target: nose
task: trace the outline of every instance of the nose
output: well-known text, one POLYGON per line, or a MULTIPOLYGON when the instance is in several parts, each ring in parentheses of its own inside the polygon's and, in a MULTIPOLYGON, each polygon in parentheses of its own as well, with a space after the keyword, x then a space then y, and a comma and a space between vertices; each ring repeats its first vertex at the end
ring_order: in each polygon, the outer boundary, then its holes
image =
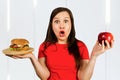
POLYGON ((65 25, 64 27, 64 23, 60 23, 60 29, 64 29, 65 25))

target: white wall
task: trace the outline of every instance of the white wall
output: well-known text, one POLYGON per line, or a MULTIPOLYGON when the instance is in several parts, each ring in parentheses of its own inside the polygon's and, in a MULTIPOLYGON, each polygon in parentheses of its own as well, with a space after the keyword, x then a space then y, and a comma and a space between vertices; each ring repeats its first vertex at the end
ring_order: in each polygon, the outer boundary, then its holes
MULTIPOLYGON (((90 53, 94 44, 97 39, 98 33, 102 31, 105 31, 106 28, 105 23, 105 0, 75 0, 77 1, 71 0, 10 0, 9 11, 8 10, 8 0, 1 0, 0 1, 0 48, 0 80, 39 80, 39 79, 36 75, 32 65, 29 59, 13 59, 6 56, 2 53, 2 50, 8 47, 12 38, 16 38, 20 37, 28 39, 30 42, 30 46, 31 46, 35 49, 34 53, 37 57, 38 48, 40 44, 44 39, 46 35, 47 28, 50 15, 51 11, 55 8, 59 6, 66 6, 72 10, 75 21, 76 33, 76 37, 81 40, 85 42, 89 50, 90 53), (34 1, 38 1, 37 2, 35 6, 34 1), (8 18, 8 11, 10 15, 8 18), (9 26, 7 25, 9 20, 9 26), (8 26, 9 27, 11 28, 9 30, 8 26)), ((118 0, 111 0, 111 21, 109 26, 106 31, 109 31, 113 33, 115 39, 115 43, 113 48, 102 55, 98 57, 97 61, 95 66, 94 73, 91 80, 118 80, 120 79, 119 75, 120 71, 119 66, 120 68, 120 63, 117 61, 120 61, 119 55, 120 49, 119 50, 120 44, 120 18, 119 13, 120 15, 120 8, 119 10, 120 4, 119 6, 120 1, 118 0)))

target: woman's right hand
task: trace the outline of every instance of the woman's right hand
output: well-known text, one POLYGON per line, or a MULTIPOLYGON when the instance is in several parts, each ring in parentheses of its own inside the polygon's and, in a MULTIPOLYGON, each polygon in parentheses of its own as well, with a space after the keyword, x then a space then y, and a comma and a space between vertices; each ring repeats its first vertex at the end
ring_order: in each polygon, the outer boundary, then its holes
POLYGON ((16 55, 6 55, 6 56, 16 59, 20 59, 27 58, 31 58, 33 55, 33 53, 26 53, 28 54, 16 55))

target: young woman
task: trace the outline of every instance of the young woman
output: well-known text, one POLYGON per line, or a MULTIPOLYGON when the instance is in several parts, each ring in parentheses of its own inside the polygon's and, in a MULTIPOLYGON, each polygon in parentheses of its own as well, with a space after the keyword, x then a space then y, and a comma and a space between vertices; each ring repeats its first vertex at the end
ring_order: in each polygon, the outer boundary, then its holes
POLYGON ((113 41, 111 42, 112 44, 110 45, 107 41, 102 41, 102 44, 99 44, 98 40, 93 48, 90 58, 89 55, 88 50, 85 44, 81 41, 76 38, 75 35, 74 21, 73 16, 71 12, 68 8, 61 7, 57 7, 59 8, 54 9, 50 17, 46 38, 44 42, 40 45, 38 56, 38 59, 35 58, 34 54, 28 54, 20 56, 16 56, 14 57, 23 58, 30 58, 33 65, 35 69, 36 73, 41 80, 90 80, 91 76, 92 76, 96 60, 99 55, 103 53, 107 50, 113 47, 113 41), (107 44, 105 47, 104 42, 107 44))

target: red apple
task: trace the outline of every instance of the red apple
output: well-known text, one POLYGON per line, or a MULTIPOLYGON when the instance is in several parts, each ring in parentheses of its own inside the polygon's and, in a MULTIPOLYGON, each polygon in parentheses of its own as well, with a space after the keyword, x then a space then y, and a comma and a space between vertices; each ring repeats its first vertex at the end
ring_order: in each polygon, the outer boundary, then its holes
MULTIPOLYGON (((98 39, 99 43, 102 44, 102 40, 105 40, 103 41, 107 40, 109 43, 110 44, 111 44, 111 40, 113 40, 113 36, 112 33, 108 32, 101 32, 100 34, 99 32, 98 39)), ((105 45, 106 47, 106 44, 105 45)))

